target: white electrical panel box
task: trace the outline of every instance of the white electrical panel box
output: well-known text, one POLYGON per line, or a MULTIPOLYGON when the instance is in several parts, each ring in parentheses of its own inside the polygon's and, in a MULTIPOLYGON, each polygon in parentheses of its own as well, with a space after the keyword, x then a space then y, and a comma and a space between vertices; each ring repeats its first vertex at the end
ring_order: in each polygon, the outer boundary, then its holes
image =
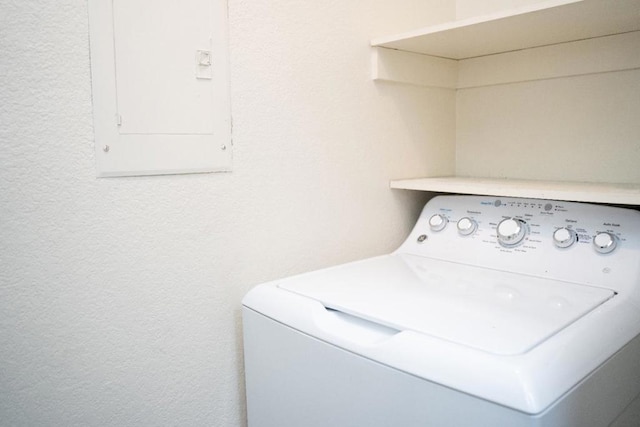
POLYGON ((231 169, 232 158, 227 11, 225 0, 192 0, 188 2, 137 0, 89 0, 90 43, 97 173, 100 177, 227 171, 231 169))

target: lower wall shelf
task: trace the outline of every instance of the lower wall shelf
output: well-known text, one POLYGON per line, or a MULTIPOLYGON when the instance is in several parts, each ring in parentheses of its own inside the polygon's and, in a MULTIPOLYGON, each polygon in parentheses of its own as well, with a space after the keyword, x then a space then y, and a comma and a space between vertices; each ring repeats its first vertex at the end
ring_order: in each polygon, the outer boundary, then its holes
POLYGON ((433 177, 414 179, 392 180, 390 184, 391 188, 423 191, 453 193, 530 198, 570 201, 635 205, 640 205, 640 184, 616 183, 591 183, 529 180, 462 177, 433 177))

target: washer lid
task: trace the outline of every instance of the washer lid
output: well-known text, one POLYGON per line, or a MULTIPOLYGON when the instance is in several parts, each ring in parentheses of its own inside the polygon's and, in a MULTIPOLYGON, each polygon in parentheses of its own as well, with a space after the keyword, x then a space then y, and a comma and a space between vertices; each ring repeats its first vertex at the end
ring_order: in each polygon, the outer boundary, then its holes
POLYGON ((282 289, 319 301, 326 307, 399 330, 410 330, 499 355, 513 355, 525 353, 614 296, 612 290, 469 266, 460 264, 403 254, 394 254, 314 272, 284 280, 277 285, 282 289))

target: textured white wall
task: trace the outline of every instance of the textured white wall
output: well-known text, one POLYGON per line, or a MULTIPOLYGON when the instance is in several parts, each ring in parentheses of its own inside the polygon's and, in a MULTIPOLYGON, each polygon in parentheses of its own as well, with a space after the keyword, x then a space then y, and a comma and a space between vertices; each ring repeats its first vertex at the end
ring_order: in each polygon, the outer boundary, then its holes
POLYGON ((235 141, 234 173, 111 179, 95 179, 86 3, 82 0, 0 0, 0 242, 0 425, 196 425, 235 426, 244 424, 240 322, 240 299, 253 284, 286 275, 390 251, 401 242, 417 214, 425 195, 388 190, 389 178, 452 172, 455 102, 452 92, 373 84, 369 79, 369 38, 455 17, 453 0, 386 0, 309 2, 300 0, 230 1, 232 97, 235 141), (444 162, 436 163, 429 154, 435 150, 444 162))

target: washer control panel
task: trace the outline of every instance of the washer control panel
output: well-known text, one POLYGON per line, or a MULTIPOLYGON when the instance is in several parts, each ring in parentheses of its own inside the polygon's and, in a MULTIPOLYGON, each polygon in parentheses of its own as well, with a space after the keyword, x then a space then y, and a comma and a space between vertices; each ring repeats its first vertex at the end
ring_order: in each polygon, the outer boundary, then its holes
POLYGON ((632 209, 581 203, 534 199, 482 196, 436 196, 428 202, 411 234, 397 252, 412 254, 466 264, 581 283, 610 287, 611 280, 639 281, 640 276, 640 213, 632 209))

